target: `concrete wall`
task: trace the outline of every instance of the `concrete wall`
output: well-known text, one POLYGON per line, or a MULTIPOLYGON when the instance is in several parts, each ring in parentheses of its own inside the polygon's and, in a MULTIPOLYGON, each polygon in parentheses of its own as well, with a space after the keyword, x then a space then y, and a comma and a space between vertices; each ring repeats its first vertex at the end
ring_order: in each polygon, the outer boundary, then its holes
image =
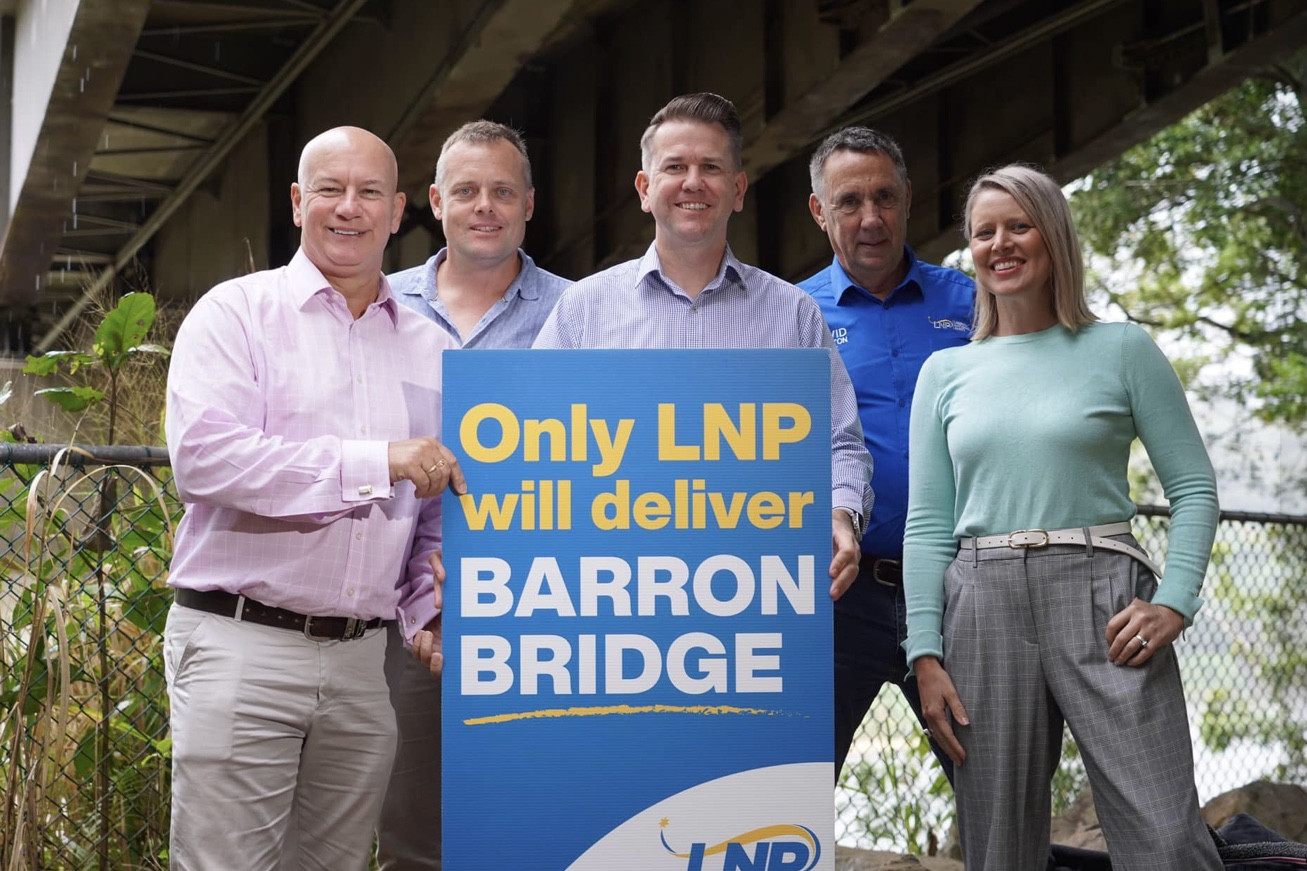
POLYGON ((258 269, 284 265, 269 259, 270 221, 280 208, 288 217, 291 211, 289 188, 294 176, 271 178, 267 125, 259 125, 236 146, 230 158, 208 183, 195 192, 154 238, 151 275, 152 291, 161 299, 194 300, 216 283, 258 269))
POLYGON ((21 0, 16 13, 13 66, 13 127, 11 139, 12 146, 9 170, 11 180, 9 210, 13 209, 21 189, 21 180, 26 177, 59 69, 65 58, 65 52, 74 52, 77 47, 68 45, 68 38, 81 0, 21 0))
MULTIPOLYGON (((653 237, 653 221, 640 210, 632 183, 639 166, 638 140, 651 114, 677 93, 712 89, 731 98, 742 112, 747 148, 799 107, 830 101, 829 111, 785 154, 751 177, 744 212, 731 218, 731 244, 739 257, 795 281, 829 263, 830 248, 808 213, 807 157, 826 132, 843 122, 865 123, 895 136, 903 147, 914 186, 909 239, 927 259, 937 260, 962 244, 957 221, 970 178, 986 167, 1018 159, 1041 164, 1065 179, 1076 177, 1165 125, 1249 72, 1202 42, 1203 4, 1168 0, 1164 18, 1153 3, 1125 3, 1077 19, 1075 3, 1056 7, 1041 38, 1007 46, 1007 39, 1029 25, 1020 3, 967 3, 963 0, 918 0, 914 4, 872 3, 856 26, 843 28, 821 20, 813 0, 577 0, 566 32, 530 58, 504 56, 516 75, 488 106, 467 95, 466 111, 458 112, 462 92, 443 77, 470 51, 493 49, 494 32, 478 29, 503 6, 478 0, 395 0, 367 7, 384 18, 353 20, 314 62, 212 185, 197 195, 154 245, 152 267, 158 289, 166 295, 188 296, 247 268, 250 250, 258 267, 283 264, 298 244, 285 196, 299 149, 309 137, 332 125, 356 123, 392 140, 403 137, 422 107, 438 102, 460 122, 483 116, 514 125, 526 133, 537 185, 536 216, 528 227, 526 247, 544 267, 574 279, 642 252, 653 237), (868 53, 893 52, 914 33, 902 23, 927 8, 956 18, 975 8, 964 29, 941 26, 925 63, 914 58, 883 81, 831 90, 829 81, 859 71, 868 53), (937 75, 963 58, 972 65, 956 76, 937 75), (1212 85, 1186 86, 1210 68, 1212 85)), ((386 264, 393 269, 418 264, 443 244, 425 201, 425 187, 442 138, 434 136, 408 160, 420 162, 403 235, 392 242, 386 264)))
MULTIPOLYGON (((418 102, 429 98, 429 91, 459 51, 466 29, 474 27, 486 4, 480 0, 395 0, 387 5, 387 18, 380 22, 360 19, 350 23, 314 61, 294 88, 295 113, 293 134, 298 147, 324 129, 343 124, 361 126, 390 141, 408 111, 418 102)), ((433 169, 437 152, 432 151, 430 164, 433 169)))

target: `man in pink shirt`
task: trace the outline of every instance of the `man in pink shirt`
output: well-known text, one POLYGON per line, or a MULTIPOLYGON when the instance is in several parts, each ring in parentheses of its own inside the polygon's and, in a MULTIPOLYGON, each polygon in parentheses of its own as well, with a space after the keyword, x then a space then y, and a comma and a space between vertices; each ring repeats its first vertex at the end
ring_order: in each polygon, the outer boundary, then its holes
POLYGON ((399 224, 405 197, 396 190, 396 159, 383 141, 359 128, 329 129, 305 145, 290 198, 303 241, 289 265, 219 284, 196 303, 178 333, 168 381, 167 437, 177 488, 188 509, 177 530, 169 583, 177 590, 164 637, 173 741, 171 864, 174 868, 261 871, 284 867, 365 868, 395 747, 395 725, 383 669, 387 622, 398 620, 417 657, 438 674, 438 594, 441 491, 467 489, 456 459, 440 442, 441 350, 455 345, 443 331, 394 300, 381 269, 384 246, 399 224))

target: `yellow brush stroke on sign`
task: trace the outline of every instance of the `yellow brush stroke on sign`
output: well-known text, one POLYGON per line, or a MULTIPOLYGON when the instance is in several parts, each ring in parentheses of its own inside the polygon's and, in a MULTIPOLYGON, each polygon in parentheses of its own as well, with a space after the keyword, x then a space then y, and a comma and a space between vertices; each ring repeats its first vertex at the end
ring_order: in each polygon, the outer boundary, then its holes
POLYGON ((801 827, 788 824, 781 824, 756 829, 706 849, 703 855, 707 856, 720 854, 725 852, 729 843, 749 844, 762 840, 788 835, 797 836, 809 844, 810 849, 814 844, 811 833, 801 827))
POLYGON ((481 725, 542 718, 583 717, 656 713, 686 713, 704 715, 729 715, 733 714, 775 716, 784 715, 784 712, 762 709, 727 706, 698 706, 652 705, 643 706, 618 705, 612 706, 577 707, 548 709, 502 714, 463 720, 466 725, 481 725))
MULTIPOLYGON (((779 824, 759 828, 706 848, 703 852, 702 856, 711 856, 725 853, 730 843, 749 844, 754 842, 786 836, 795 836, 808 844, 810 850, 815 850, 816 844, 812 832, 801 826, 790 824, 779 824)), ((690 858, 690 853, 673 853, 676 858, 690 858)))

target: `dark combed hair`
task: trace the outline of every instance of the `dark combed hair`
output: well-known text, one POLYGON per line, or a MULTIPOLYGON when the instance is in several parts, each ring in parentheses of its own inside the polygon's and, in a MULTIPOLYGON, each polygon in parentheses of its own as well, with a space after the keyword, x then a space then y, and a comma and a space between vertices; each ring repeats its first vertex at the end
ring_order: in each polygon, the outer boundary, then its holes
POLYGON ((675 97, 653 116, 640 141, 642 168, 649 171, 652 151, 652 138, 662 124, 670 121, 681 120, 720 125, 727 133, 730 146, 731 156, 735 164, 734 169, 739 170, 742 164, 742 125, 738 111, 731 101, 715 93, 701 92, 675 97))

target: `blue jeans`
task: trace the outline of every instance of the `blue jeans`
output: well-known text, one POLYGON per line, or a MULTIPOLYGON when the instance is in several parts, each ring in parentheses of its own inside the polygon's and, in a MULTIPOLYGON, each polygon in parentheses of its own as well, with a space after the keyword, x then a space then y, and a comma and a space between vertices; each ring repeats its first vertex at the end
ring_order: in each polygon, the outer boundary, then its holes
MULTIPOLYGON (((883 685, 898 686, 924 729, 920 698, 915 677, 908 677, 906 657, 900 643, 906 638, 906 608, 901 584, 889 585, 876 579, 869 569, 871 561, 866 559, 855 583, 834 605, 834 669, 835 777, 837 782, 854 736, 883 685)), ((932 740, 931 747, 949 781, 953 781, 953 763, 932 740)))

